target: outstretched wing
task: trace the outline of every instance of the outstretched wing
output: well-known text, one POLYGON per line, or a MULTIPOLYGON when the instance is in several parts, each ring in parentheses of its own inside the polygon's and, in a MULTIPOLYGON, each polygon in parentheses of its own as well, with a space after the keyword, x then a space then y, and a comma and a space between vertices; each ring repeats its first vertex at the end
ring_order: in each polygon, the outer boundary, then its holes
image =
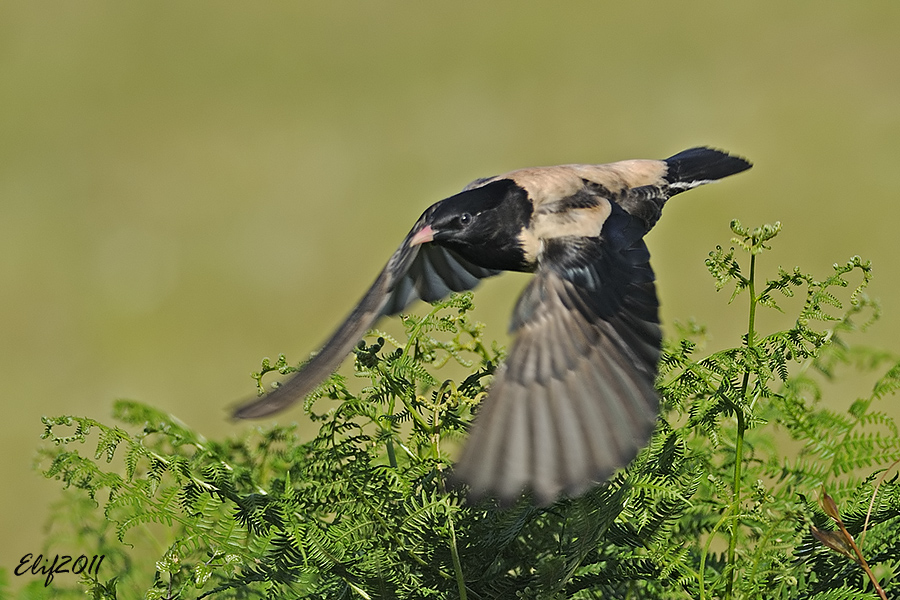
POLYGON ((624 250, 614 251, 600 238, 569 238, 546 240, 540 267, 517 303, 511 328, 516 336, 504 367, 499 371, 477 415, 453 476, 470 487, 470 498, 492 496, 504 503, 513 502, 524 489, 530 489, 540 504, 552 503, 561 492, 574 497, 632 460, 651 435, 657 418, 658 397, 654 387, 661 342, 657 301, 648 251, 640 239, 624 250))
POLYGON ((261 397, 245 402, 233 412, 235 418, 260 418, 283 410, 304 397, 335 370, 368 330, 372 328, 379 317, 399 313, 415 300, 436 301, 454 291, 462 291, 474 288, 482 278, 497 275, 499 271, 476 266, 452 251, 432 243, 410 245, 411 238, 423 225, 428 212, 426 212, 390 259, 373 284, 350 314, 314 357, 281 386, 261 397))

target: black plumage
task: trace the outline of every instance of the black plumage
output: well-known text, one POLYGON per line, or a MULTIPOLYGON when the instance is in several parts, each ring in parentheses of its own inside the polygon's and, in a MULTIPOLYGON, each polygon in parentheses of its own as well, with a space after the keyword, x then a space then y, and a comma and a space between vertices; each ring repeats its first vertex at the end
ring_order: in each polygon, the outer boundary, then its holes
POLYGON ((752 166, 746 160, 709 148, 691 148, 664 160, 632 160, 602 165, 570 165, 523 169, 473 182, 462 191, 427 208, 364 297, 315 357, 277 389, 236 409, 236 418, 259 418, 281 411, 302 398, 332 372, 379 317, 398 313, 415 300, 435 301, 454 291, 473 289, 480 280, 505 270, 535 272, 514 308, 510 329, 515 337, 505 363, 496 373, 454 470, 454 478, 468 485, 470 498, 493 496, 503 502, 512 502, 524 490, 530 490, 538 503, 550 503, 561 494, 578 495, 629 462, 646 443, 656 423, 658 399, 654 386, 661 342, 656 291, 644 235, 655 225, 667 200, 677 193, 745 170, 752 166))

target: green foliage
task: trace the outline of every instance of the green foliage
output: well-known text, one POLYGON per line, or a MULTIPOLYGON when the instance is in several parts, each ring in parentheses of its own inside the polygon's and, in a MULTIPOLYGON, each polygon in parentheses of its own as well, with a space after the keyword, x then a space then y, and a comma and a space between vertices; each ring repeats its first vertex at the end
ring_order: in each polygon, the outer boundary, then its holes
MULTIPOLYGON (((900 362, 875 383, 872 393, 839 412, 821 405, 826 383, 846 365, 876 367, 893 358, 888 353, 861 350, 848 344, 847 335, 877 318, 877 306, 865 294, 872 268, 856 256, 821 281, 801 270, 783 271, 762 285, 756 278, 757 259, 780 230, 780 224, 749 230, 734 222, 734 249, 717 248, 706 262, 719 290, 733 285, 731 300, 748 297, 748 327, 740 345, 697 358, 699 327, 684 328, 682 339, 665 343, 659 384, 664 410, 655 437, 628 468, 583 496, 538 509, 524 500, 505 510, 487 501, 471 507, 445 483, 451 456, 486 389, 503 349, 483 343, 481 326, 471 320, 472 294, 455 295, 421 316, 401 316, 407 339, 399 341, 380 331, 354 351, 359 387, 334 374, 305 401, 306 415, 319 427, 316 437, 305 442, 291 425, 249 429, 241 438, 209 442, 171 416, 135 402, 117 401, 113 413, 124 429, 82 417, 45 418, 44 473, 67 487, 68 504, 54 513, 53 536, 79 525, 66 543, 107 555, 114 578, 81 581, 93 597, 204 598, 790 598, 828 600, 874 598, 873 577, 888 595, 900 596, 900 481, 892 470, 900 456, 900 435, 894 422, 877 408, 880 400, 900 388, 900 362), (780 301, 805 296, 792 328, 768 333, 757 331, 757 309, 780 309, 780 301), (442 380, 435 371, 452 360, 470 371, 462 381, 442 380), (96 444, 93 456, 82 456, 76 447, 90 438, 96 444), (160 546, 141 550, 146 539, 160 546)), ((294 370, 282 356, 274 364, 266 360, 256 378, 294 370)))

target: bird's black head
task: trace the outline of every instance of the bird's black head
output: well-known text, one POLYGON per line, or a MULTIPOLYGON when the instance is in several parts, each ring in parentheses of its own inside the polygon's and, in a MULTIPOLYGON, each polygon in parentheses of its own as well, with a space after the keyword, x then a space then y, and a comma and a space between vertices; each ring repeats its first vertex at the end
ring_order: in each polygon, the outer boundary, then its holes
POLYGON ((425 213, 425 224, 419 236, 415 237, 413 243, 432 242, 453 250, 474 264, 487 268, 506 270, 531 270, 525 259, 520 240, 521 231, 529 225, 534 206, 524 190, 509 179, 500 179, 473 189, 467 190, 436 203, 425 213))

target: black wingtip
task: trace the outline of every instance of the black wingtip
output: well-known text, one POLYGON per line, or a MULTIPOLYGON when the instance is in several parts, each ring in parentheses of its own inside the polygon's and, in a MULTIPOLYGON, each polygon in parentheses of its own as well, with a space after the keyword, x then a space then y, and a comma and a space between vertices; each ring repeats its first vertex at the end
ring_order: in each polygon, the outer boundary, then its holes
POLYGON ((672 187, 686 189, 724 178, 749 169, 753 166, 748 160, 719 150, 707 147, 696 147, 685 150, 666 159, 668 169, 665 177, 672 187))
POLYGON ((261 419, 266 417, 279 411, 281 407, 277 405, 274 409, 267 404, 268 397, 264 395, 253 398, 247 398, 235 402, 227 408, 230 414, 230 421, 237 422, 253 419, 261 419))

